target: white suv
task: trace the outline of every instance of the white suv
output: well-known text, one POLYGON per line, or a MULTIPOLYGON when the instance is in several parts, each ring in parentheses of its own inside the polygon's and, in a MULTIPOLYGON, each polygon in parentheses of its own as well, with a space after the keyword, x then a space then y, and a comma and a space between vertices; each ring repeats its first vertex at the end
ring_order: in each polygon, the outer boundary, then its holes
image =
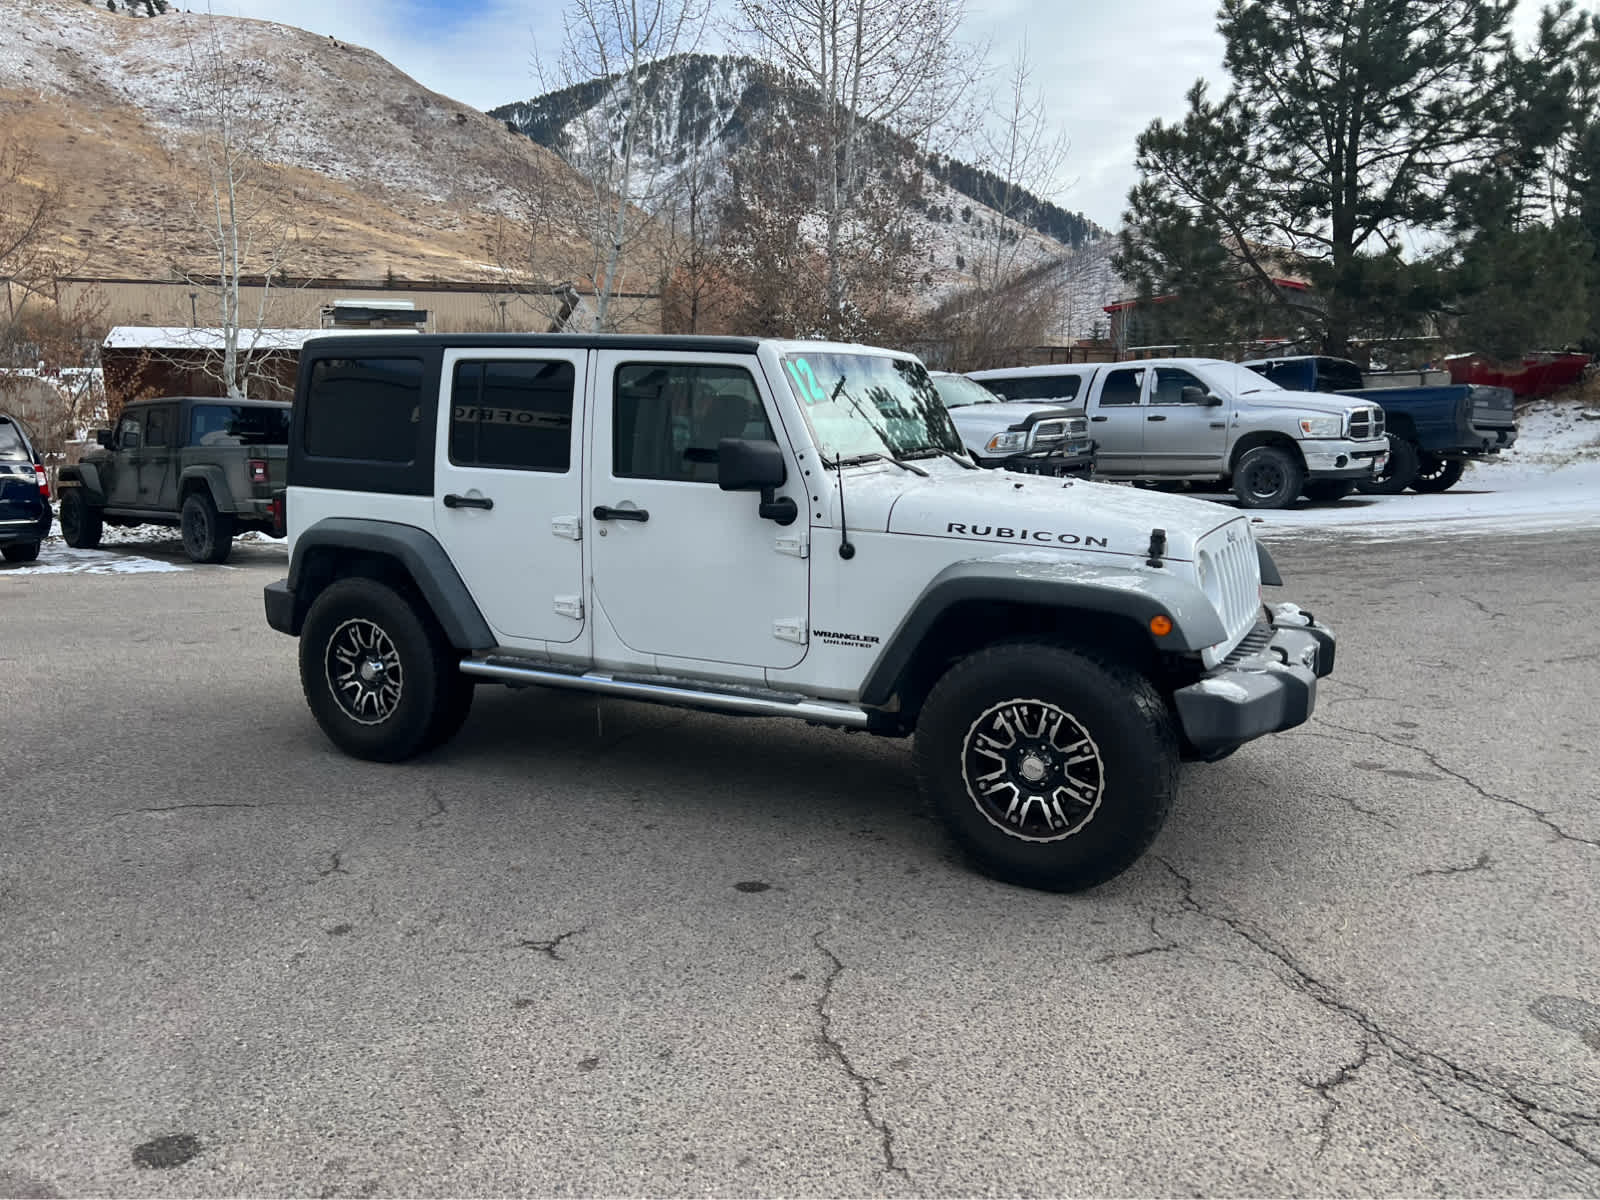
POLYGON ((790 718, 914 739, 922 791, 979 868, 1006 880, 1063 891, 1091 886, 1124 871, 1151 843, 1174 801, 1179 759, 1218 759, 1251 738, 1304 723, 1335 654, 1332 634, 1293 605, 1263 606, 1259 587, 1281 582, 1244 516, 1201 502, 1109 486, 974 468, 921 362, 904 353, 853 345, 725 338, 552 335, 352 335, 314 340, 302 354, 288 466, 289 577, 265 589, 268 623, 297 637, 307 703, 330 740, 357 757, 396 761, 442 743, 463 724, 477 683, 533 684, 750 716, 790 718))

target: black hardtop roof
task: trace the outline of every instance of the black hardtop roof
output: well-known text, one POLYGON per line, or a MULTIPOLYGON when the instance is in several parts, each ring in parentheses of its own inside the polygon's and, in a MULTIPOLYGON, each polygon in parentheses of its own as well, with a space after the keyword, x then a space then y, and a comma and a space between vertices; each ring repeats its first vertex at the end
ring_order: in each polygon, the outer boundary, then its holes
POLYGON ((653 334, 554 333, 374 333, 352 332, 309 338, 300 351, 303 356, 319 353, 325 349, 344 350, 357 346, 363 349, 381 346, 400 354, 405 347, 424 349, 478 348, 493 349, 549 348, 703 352, 708 353, 754 353, 762 339, 747 337, 653 334))
POLYGON ((123 407, 125 411, 130 408, 169 403, 244 406, 284 409, 292 408, 292 402, 254 398, 236 399, 223 396, 166 396, 162 397, 143 397, 126 403, 123 407))

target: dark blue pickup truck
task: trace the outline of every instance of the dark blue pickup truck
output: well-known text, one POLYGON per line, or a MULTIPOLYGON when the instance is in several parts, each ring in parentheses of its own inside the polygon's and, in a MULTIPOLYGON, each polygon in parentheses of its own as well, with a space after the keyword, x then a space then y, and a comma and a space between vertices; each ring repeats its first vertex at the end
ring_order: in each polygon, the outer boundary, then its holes
POLYGON ((1513 445, 1516 438, 1514 396, 1509 388, 1471 385, 1451 385, 1403 388, 1369 388, 1358 365, 1345 359, 1322 356, 1298 356, 1249 361, 1242 363, 1285 389, 1341 394, 1375 402, 1384 409, 1390 450, 1385 470, 1356 486, 1364 492, 1395 494, 1409 487, 1418 492, 1442 492, 1461 479, 1466 460, 1490 456, 1513 445))

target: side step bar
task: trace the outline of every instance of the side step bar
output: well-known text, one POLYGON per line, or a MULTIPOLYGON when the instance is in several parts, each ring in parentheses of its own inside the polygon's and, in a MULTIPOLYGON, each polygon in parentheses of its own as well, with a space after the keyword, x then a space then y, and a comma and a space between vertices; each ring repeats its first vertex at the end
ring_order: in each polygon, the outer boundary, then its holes
POLYGON ((795 697, 754 689, 716 690, 715 685, 692 687, 674 683, 654 682, 593 672, 579 674, 515 663, 503 657, 464 659, 459 668, 463 674, 504 683, 535 685, 569 689, 669 705, 762 717, 786 717, 850 728, 867 728, 869 714, 859 707, 841 703, 795 697))

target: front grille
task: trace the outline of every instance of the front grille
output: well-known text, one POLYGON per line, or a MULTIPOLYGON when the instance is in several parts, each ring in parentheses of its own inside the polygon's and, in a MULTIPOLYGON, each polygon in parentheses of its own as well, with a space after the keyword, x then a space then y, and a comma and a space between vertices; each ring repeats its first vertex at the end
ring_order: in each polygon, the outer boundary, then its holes
POLYGON ((1384 436, 1385 430, 1385 414, 1381 408, 1356 409, 1350 416, 1349 434, 1350 440, 1368 440, 1384 436))
POLYGON ((1266 650, 1273 635, 1272 627, 1264 621, 1258 621, 1222 662, 1222 666, 1234 666, 1243 661, 1266 650))
POLYGON ((1227 639, 1223 644, 1230 652, 1258 621, 1261 612, 1260 569, 1259 558, 1252 538, 1242 520, 1216 531, 1203 540, 1199 547, 1210 559, 1209 569, 1215 576, 1216 584, 1206 589, 1222 620, 1227 639))
POLYGON ((1034 443, 1063 440, 1066 435, 1068 422, 1064 420, 1052 420, 1040 422, 1035 428, 1034 443))

